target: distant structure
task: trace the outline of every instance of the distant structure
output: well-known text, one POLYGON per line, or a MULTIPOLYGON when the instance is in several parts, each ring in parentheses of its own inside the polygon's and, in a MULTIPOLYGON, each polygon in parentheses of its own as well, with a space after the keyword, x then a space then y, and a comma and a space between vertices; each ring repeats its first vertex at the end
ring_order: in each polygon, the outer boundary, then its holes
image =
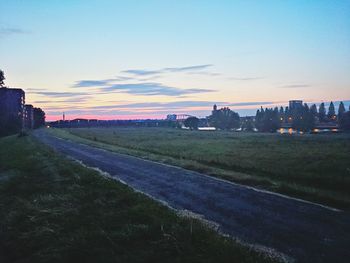
POLYGON ((62 120, 65 121, 65 113, 63 112, 62 120))
POLYGON ((31 105, 25 105, 25 92, 21 89, 15 89, 4 87, 0 87, 0 136, 4 136, 20 132, 26 129, 30 129, 37 128, 45 124, 45 113, 39 108, 35 108, 31 105))
POLYGON ((22 89, 12 89, 4 87, 5 88, 0 88, 0 135, 6 135, 14 133, 21 131, 24 127, 24 116, 25 94, 22 89))
POLYGON ((299 109, 303 107, 303 101, 301 100, 290 100, 289 103, 289 109, 291 110, 295 109, 299 109))
POLYGON ((27 129, 33 129, 34 127, 34 107, 31 105, 27 105, 27 103, 24 107, 24 128, 27 129))

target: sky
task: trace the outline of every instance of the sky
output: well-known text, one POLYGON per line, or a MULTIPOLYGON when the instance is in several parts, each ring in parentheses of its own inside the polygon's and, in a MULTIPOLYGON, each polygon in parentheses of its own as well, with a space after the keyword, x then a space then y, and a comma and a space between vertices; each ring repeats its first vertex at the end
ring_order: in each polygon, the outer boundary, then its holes
POLYGON ((26 103, 43 108, 49 120, 61 119, 64 111, 67 119, 82 118, 117 119, 163 118, 168 114, 187 114, 203 117, 209 115, 214 103, 220 107, 228 106, 242 115, 254 115, 257 108, 287 105, 289 99, 300 99, 309 103, 344 101, 347 108, 350 104, 350 1, 299 0, 241 0, 143 0, 52 0, 48 1, 34 0, 0 0, 0 67, 5 73, 7 86, 26 90, 26 103))

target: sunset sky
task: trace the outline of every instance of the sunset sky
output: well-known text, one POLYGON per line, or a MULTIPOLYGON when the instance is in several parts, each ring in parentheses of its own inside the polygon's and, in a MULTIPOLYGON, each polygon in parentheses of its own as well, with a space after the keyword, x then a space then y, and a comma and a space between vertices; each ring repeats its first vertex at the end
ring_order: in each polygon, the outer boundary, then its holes
POLYGON ((69 119, 80 117, 106 119, 163 118, 170 113, 185 113, 203 117, 209 114, 214 103, 220 106, 228 106, 242 115, 253 114, 261 106, 287 105, 289 99, 299 99, 312 103, 344 100, 347 108, 350 104, 350 1, 344 0, 330 1, 314 0, 305 1, 223 0, 214 1, 198 0, 137 0, 118 1, 96 0, 52 0, 48 1, 34 0, 0 0, 0 67, 6 74, 6 85, 26 90, 26 102, 46 110, 48 120, 60 119, 64 111, 69 119))

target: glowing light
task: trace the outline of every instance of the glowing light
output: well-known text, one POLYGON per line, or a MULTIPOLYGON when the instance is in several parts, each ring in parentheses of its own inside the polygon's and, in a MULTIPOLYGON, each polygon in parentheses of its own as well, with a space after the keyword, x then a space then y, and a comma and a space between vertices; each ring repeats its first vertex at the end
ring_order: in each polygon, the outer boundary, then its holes
POLYGON ((288 131, 289 134, 292 134, 293 133, 293 129, 291 128, 289 128, 288 131))
POLYGON ((48 126, 47 124, 46 128, 50 128, 49 124, 48 126))
POLYGON ((314 129, 313 132, 319 132, 319 129, 314 129))

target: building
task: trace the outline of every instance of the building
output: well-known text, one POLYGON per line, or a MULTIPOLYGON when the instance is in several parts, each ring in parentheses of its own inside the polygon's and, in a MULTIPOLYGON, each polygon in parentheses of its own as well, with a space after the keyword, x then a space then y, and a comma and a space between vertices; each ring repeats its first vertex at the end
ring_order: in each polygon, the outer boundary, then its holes
POLYGON ((24 110, 24 128, 27 129, 33 129, 34 127, 34 109, 32 105, 25 105, 24 110))
POLYGON ((291 110, 298 109, 302 108, 303 105, 303 101, 301 100, 290 100, 289 103, 289 109, 291 110))
POLYGON ((19 132, 24 128, 24 114, 25 94, 22 89, 18 89, 0 88, 0 136, 7 135, 19 132))

